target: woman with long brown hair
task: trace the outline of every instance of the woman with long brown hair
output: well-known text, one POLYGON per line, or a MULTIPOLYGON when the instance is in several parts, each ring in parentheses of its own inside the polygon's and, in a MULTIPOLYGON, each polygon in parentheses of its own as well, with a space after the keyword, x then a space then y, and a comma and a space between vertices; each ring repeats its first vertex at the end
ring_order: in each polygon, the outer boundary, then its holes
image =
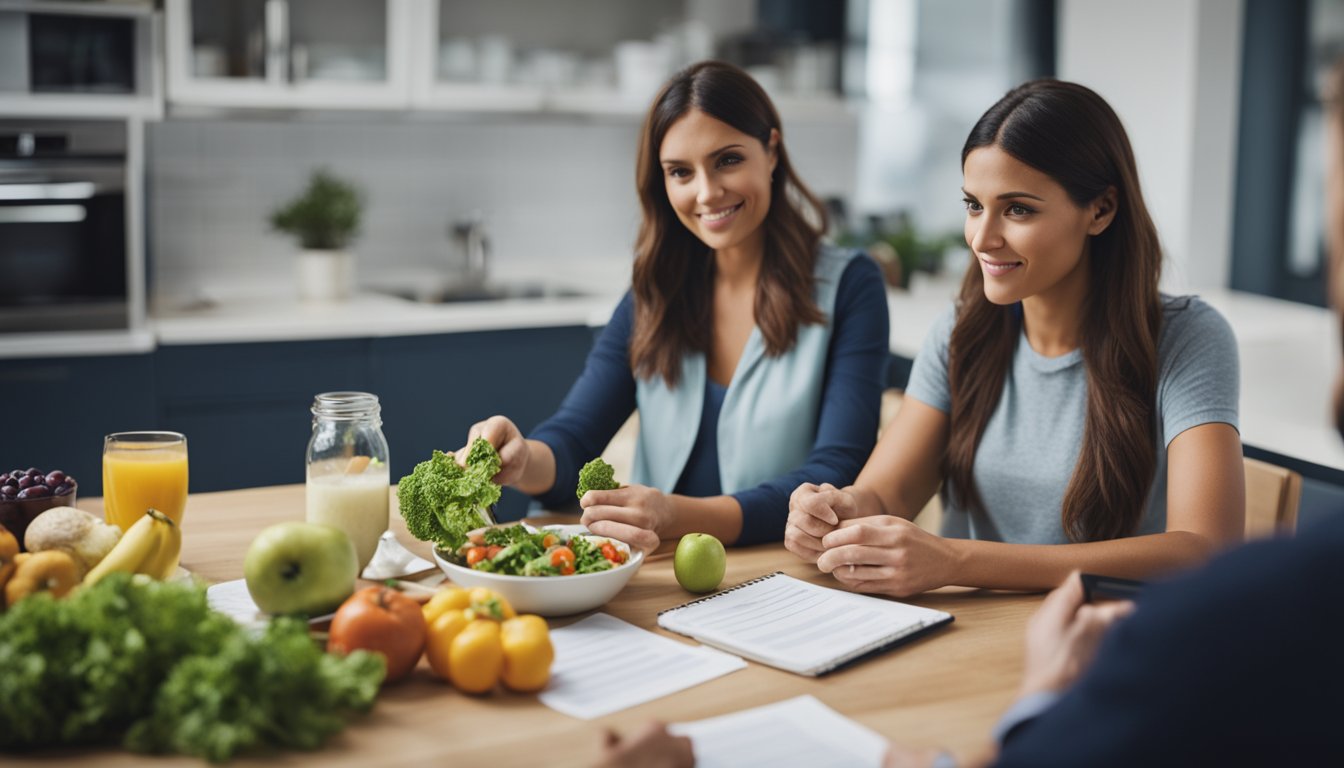
POLYGON ((468 442, 481 434, 499 448, 503 465, 495 480, 536 496, 548 507, 573 502, 579 467, 600 453, 633 410, 641 417, 631 484, 614 491, 588 491, 582 499, 583 523, 593 531, 647 550, 691 531, 710 533, 729 545, 777 541, 783 536, 790 492, 801 480, 820 477, 842 485, 853 481, 875 441, 882 376, 887 356, 888 324, 885 290, 876 265, 863 256, 822 246, 825 210, 797 176, 785 149, 779 115, 763 89, 741 69, 721 62, 701 62, 675 75, 658 94, 644 122, 635 174, 642 210, 631 290, 621 301, 558 412, 526 437, 503 415, 473 425, 468 442))
POLYGON ((1221 546, 1241 538, 1244 521, 1244 483, 1237 421, 1238 367, 1235 340, 1224 318, 1197 298, 1160 295, 1161 252, 1158 236, 1143 202, 1133 153, 1119 118, 1102 98, 1082 85, 1039 79, 1012 90, 980 118, 963 148, 965 236, 975 258, 965 274, 959 299, 931 331, 914 365, 904 404, 852 487, 805 483, 793 493, 785 546, 855 590, 905 595, 950 584, 991 588, 1044 589, 1058 585, 1072 569, 1140 579, 1201 561, 1221 546), (910 522, 942 484, 944 505, 943 536, 931 535, 910 522))

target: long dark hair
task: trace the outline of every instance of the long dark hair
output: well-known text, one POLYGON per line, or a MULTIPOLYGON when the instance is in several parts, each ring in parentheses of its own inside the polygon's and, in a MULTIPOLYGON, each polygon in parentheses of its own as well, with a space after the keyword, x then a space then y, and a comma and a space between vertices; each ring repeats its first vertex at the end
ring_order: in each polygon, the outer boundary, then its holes
MULTIPOLYGON (((1078 84, 1036 79, 1010 91, 981 117, 970 133, 962 151, 962 163, 973 150, 992 145, 1057 181, 1077 205, 1087 205, 1113 188, 1116 194, 1116 215, 1106 230, 1090 238, 1087 254, 1089 279, 1080 337, 1088 391, 1084 432, 1078 460, 1063 498, 1061 513, 1063 528, 1071 541, 1104 540, 1132 534, 1141 519, 1156 468, 1156 392, 1162 307, 1158 288, 1162 257, 1157 233, 1144 204, 1132 149, 1119 117, 1098 94, 1078 84)), ((999 401, 1021 330, 1019 315, 1013 307, 993 305, 985 296, 979 263, 972 262, 963 279, 956 322, 950 343, 951 426, 945 471, 952 488, 968 507, 983 510, 985 506, 973 479, 973 466, 978 444, 999 401)))
MULTIPOLYGON (((697 63, 673 76, 656 97, 644 122, 636 168, 636 180, 643 216, 637 240, 632 282, 636 312, 630 350, 632 370, 640 377, 662 376, 670 387, 679 380, 682 356, 691 351, 707 352, 711 341, 714 264, 712 251, 680 222, 668 199, 659 154, 664 137, 673 124, 692 109, 700 111, 768 145, 772 131, 782 129, 778 113, 764 90, 744 70, 721 61, 697 63)), ((800 325, 823 322, 825 317, 813 300, 813 272, 819 240, 826 227, 825 208, 794 173, 780 133, 769 208, 763 223, 765 250, 754 300, 755 321, 764 338, 767 354, 779 355, 793 346, 800 325)))

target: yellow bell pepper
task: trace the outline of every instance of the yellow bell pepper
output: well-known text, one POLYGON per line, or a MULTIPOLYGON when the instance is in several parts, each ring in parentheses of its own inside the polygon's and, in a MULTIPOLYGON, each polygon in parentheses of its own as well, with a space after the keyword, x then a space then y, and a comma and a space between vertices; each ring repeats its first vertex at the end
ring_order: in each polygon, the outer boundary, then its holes
POLYGON ((445 681, 450 681, 449 672, 451 665, 451 648, 453 640, 474 620, 466 608, 451 608, 442 611, 433 621, 428 623, 425 655, 435 675, 445 681))
POLYGON ((523 615, 504 621, 501 626, 501 638, 504 661, 502 675, 504 686, 516 691, 538 691, 545 687, 549 679, 551 665, 554 659, 554 653, 546 622, 537 615, 523 615))
POLYGON ((452 639, 449 649, 449 660, 448 677, 459 690, 471 693, 487 693, 498 683, 504 660, 500 635, 500 623, 495 621, 479 619, 470 622, 452 639))
POLYGON ((469 601, 470 607, 478 618, 483 618, 501 621, 514 618, 517 614, 505 598, 494 591, 484 587, 477 587, 469 590, 469 601))
POLYGON ((465 609, 470 606, 470 591, 459 587, 451 587, 437 592, 422 608, 425 619, 427 625, 431 624, 441 615, 448 610, 465 609))

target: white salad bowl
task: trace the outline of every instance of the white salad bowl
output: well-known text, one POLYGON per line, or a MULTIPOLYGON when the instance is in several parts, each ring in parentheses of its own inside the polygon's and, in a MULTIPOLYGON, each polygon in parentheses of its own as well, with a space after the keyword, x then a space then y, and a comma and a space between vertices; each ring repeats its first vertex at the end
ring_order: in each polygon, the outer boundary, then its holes
POLYGON ((566 576, 516 576, 477 570, 456 564, 444 558, 438 548, 434 548, 434 558, 449 580, 462 587, 486 587, 502 595, 517 612, 552 617, 579 613, 597 608, 611 600, 629 582, 644 560, 644 553, 630 549, 625 543, 605 537, 589 535, 582 526, 549 525, 540 530, 553 530, 568 536, 585 535, 590 538, 610 541, 629 555, 627 562, 604 571, 566 576))

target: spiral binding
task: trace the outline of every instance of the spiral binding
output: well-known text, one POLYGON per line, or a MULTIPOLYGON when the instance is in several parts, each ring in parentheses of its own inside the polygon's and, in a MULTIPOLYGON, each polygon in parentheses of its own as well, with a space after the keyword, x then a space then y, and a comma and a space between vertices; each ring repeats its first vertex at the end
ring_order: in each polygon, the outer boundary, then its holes
POLYGON ((680 610, 719 597, 728 593, 766 580, 775 576, 787 575, 782 571, 775 571, 775 572, 754 578, 736 585, 727 589, 722 590, 658 612, 658 616, 680 610))

